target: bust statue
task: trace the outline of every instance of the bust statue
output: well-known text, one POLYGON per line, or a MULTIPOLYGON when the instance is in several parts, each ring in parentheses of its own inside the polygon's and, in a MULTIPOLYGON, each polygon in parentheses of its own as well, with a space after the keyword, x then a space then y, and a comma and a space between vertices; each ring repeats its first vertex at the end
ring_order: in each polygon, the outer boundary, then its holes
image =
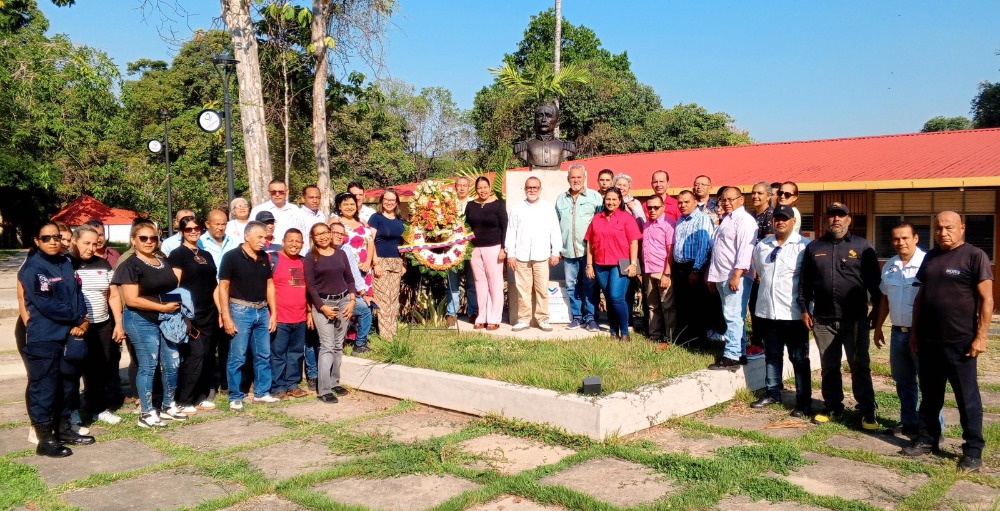
POLYGON ((549 102, 538 105, 535 110, 535 137, 531 139, 514 143, 514 155, 527 162, 531 170, 559 170, 561 162, 570 158, 576 153, 575 142, 562 140, 554 136, 554 131, 558 123, 558 109, 554 103, 549 102))

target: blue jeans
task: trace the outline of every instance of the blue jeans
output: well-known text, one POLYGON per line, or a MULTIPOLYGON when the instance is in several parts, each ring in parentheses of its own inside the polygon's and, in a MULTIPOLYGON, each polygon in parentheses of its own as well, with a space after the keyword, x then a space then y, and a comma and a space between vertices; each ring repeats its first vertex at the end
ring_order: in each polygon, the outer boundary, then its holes
POLYGON ((306 321, 296 323, 278 323, 276 330, 272 337, 271 345, 270 366, 273 377, 272 392, 286 392, 298 386, 301 379, 301 372, 300 368, 305 350, 305 341, 306 321))
MULTIPOLYGON (((478 315, 478 309, 477 292, 474 283, 474 279, 470 262, 467 260, 462 270, 450 270, 447 274, 448 278, 449 298, 447 306, 447 315, 457 316, 460 300, 460 282, 464 273, 466 281, 465 285, 467 305, 467 316, 478 315)), ((360 323, 359 325, 359 338, 360 336, 360 323)))
POLYGON ((308 379, 316 379, 318 374, 317 361, 319 345, 318 335, 315 329, 313 330, 307 330, 306 336, 305 353, 305 371, 308 379))
POLYGON ((163 391, 161 407, 166 408, 174 401, 180 357, 176 344, 168 341, 161 334, 158 323, 152 322, 126 307, 123 318, 123 326, 135 350, 138 369, 135 385, 140 401, 142 414, 150 413, 153 409, 152 396, 155 371, 158 361, 161 368, 161 376, 163 391))
POLYGON ((629 336, 628 328, 630 317, 625 298, 625 294, 629 283, 629 279, 620 275, 618 265, 605 265, 595 264, 594 266, 599 288, 605 294, 608 311, 610 331, 612 335, 629 336))
POLYGON ((721 299, 723 316, 726 323, 726 343, 723 354, 725 358, 732 360, 739 360, 744 353, 746 340, 745 331, 745 321, 747 310, 749 287, 746 283, 746 279, 740 278, 737 291, 729 290, 728 280, 723 282, 715 283, 718 292, 721 299))
POLYGON ((367 345, 373 319, 371 308, 365 302, 363 298, 357 296, 352 319, 357 322, 356 333, 356 338, 354 344, 355 348, 361 347, 367 345))
POLYGON ((579 319, 586 323, 593 320, 597 309, 594 290, 594 280, 587 277, 585 272, 586 256, 577 258, 563 258, 566 288, 570 304, 571 319, 579 319))
POLYGON ((227 370, 229 385, 229 397, 230 401, 242 400, 245 396, 240 389, 241 377, 241 369, 245 363, 248 345, 252 342, 252 349, 254 376, 254 396, 262 397, 269 393, 272 385, 272 376, 270 362, 270 353, 269 312, 268 308, 257 309, 234 303, 229 303, 230 315, 238 331, 232 337, 227 365, 227 370))
POLYGON ((764 343, 765 357, 765 383, 768 396, 777 400, 781 398, 784 351, 787 346, 788 356, 793 368, 796 391, 796 409, 811 411, 811 384, 809 350, 809 333, 802 320, 774 320, 754 317, 755 329, 759 329, 764 343))

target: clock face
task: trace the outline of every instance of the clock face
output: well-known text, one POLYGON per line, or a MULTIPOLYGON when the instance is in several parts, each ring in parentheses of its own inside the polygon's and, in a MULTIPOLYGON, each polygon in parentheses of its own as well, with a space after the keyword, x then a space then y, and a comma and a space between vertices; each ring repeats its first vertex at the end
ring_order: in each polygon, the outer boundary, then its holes
POLYGON ((200 112, 197 118, 198 125, 203 130, 207 132, 212 133, 219 130, 222 124, 222 116, 218 111, 210 109, 205 109, 200 112))
POLYGON ((163 145, 160 141, 156 139, 151 139, 147 144, 147 148, 150 152, 158 154, 162 151, 163 145))

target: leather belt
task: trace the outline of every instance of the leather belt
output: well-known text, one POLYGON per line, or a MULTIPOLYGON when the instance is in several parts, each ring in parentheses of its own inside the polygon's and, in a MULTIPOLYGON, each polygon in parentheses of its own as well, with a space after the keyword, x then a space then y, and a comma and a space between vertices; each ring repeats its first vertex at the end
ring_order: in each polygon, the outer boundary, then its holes
POLYGON ((346 291, 336 295, 325 295, 321 294, 319 295, 321 299, 331 301, 336 301, 340 300, 348 295, 350 291, 346 291))
POLYGON ((234 298, 230 298, 230 303, 235 303, 235 304, 253 308, 256 309, 261 309, 269 307, 266 301, 259 301, 255 302, 234 298))
POLYGON ((897 330, 903 333, 909 333, 911 328, 910 327, 898 326, 893 326, 892 328, 893 330, 897 330))

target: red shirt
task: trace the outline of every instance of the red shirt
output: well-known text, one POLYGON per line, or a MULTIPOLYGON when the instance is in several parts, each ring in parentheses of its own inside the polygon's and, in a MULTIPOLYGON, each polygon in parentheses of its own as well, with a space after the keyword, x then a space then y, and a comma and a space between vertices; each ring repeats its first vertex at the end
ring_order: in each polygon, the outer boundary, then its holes
MULTIPOLYGON (((676 223, 681 215, 677 199, 670 195, 666 195, 663 197, 664 205, 664 214, 676 223)), ((642 201, 642 207, 647 219, 650 217, 645 201, 642 201)))
POLYGON ((294 259, 290 258, 283 252, 277 252, 277 260, 272 275, 274 282, 277 306, 277 322, 293 324, 306 321, 307 306, 306 291, 306 283, 302 258, 298 256, 294 259))
POLYGON ((630 259, 630 242, 643 238, 635 219, 630 213, 619 209, 614 211, 610 217, 603 211, 595 215, 587 230, 585 238, 593 247, 594 263, 604 265, 617 265, 619 259, 630 259))

